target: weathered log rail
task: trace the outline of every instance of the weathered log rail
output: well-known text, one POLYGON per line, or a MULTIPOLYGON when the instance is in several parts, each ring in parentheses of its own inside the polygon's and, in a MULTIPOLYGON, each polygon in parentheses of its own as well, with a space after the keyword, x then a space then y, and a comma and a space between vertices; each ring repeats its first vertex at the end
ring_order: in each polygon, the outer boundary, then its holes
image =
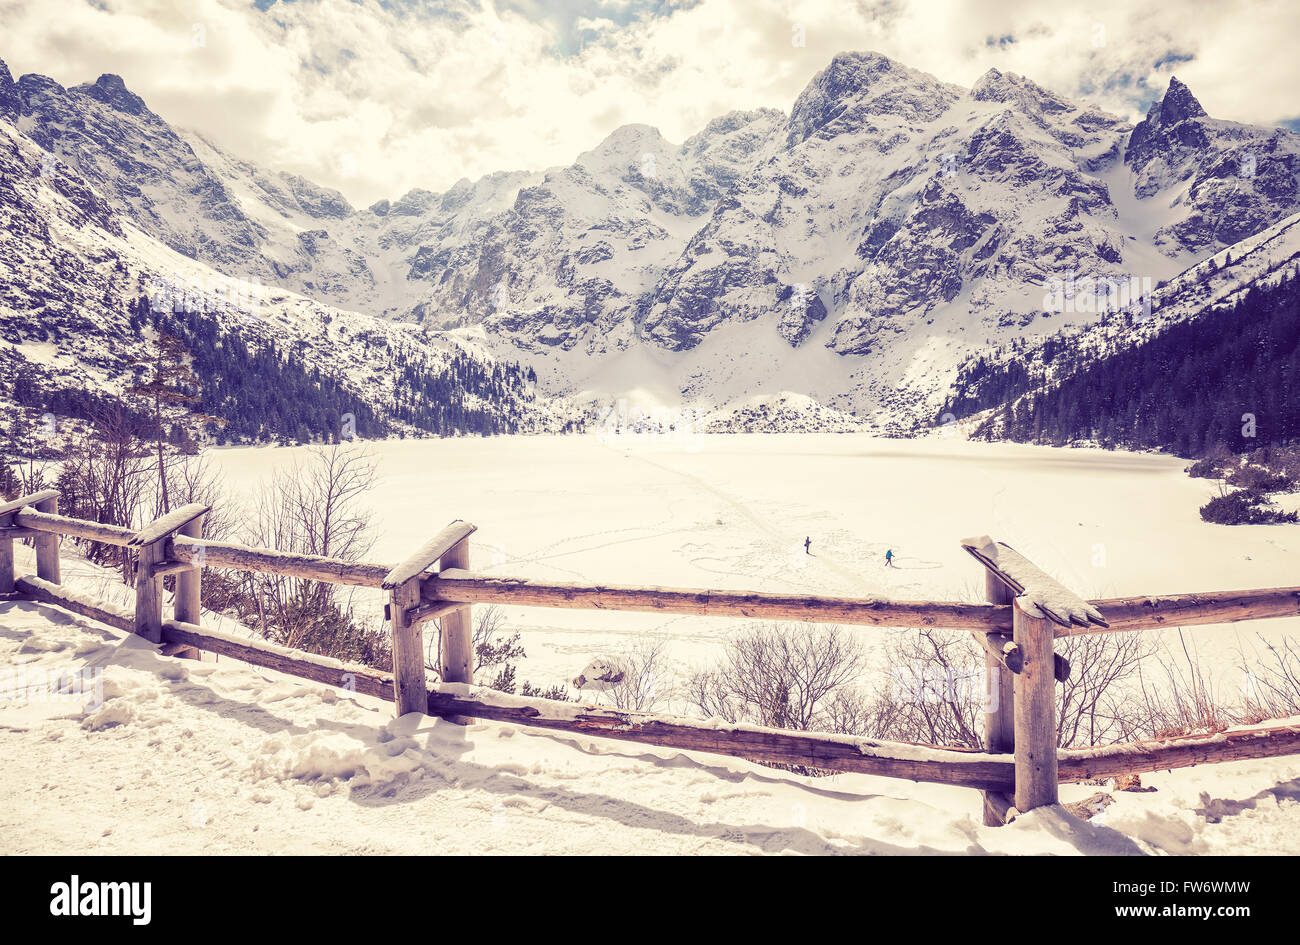
POLYGON ((476 526, 456 520, 397 566, 262 549, 201 538, 207 506, 179 507, 139 531, 58 515, 58 492, 49 490, 0 504, 0 594, 52 604, 158 643, 163 655, 193 656, 207 651, 395 703, 399 714, 415 710, 461 722, 482 719, 769 762, 962 786, 983 791, 985 823, 1002 824, 1019 812, 1056 803, 1058 783, 1209 763, 1300 753, 1300 727, 1275 726, 1074 750, 1056 749, 1055 683, 1067 679, 1072 668, 1053 648, 1056 637, 1228 623, 1300 615, 1300 586, 1083 601, 1011 549, 984 536, 962 544, 985 567, 987 603, 921 602, 722 590, 543 582, 478 574, 470 569, 469 540, 476 526), (505 695, 472 686, 471 607, 491 603, 525 606, 833 623, 867 627, 940 628, 974 633, 986 655, 986 752, 878 741, 825 733, 797 732, 505 695), (202 627, 199 603, 203 568, 259 572, 384 591, 394 639, 394 672, 388 673, 202 627), (58 552, 61 536, 122 547, 139 558, 134 611, 98 601, 62 586, 58 552), (440 682, 430 685, 424 670, 422 626, 441 619, 440 682), (37 574, 15 575, 13 542, 25 540, 36 546, 37 574), (163 577, 176 575, 172 618, 163 614, 163 577))

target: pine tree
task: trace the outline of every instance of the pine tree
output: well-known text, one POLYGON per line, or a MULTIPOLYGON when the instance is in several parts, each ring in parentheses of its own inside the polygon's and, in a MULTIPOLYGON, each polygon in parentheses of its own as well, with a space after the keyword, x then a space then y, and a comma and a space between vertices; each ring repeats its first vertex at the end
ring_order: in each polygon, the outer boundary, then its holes
POLYGON ((143 378, 127 388, 126 393, 148 413, 151 423, 150 435, 156 454, 162 514, 171 511, 166 471, 165 446, 169 438, 168 429, 185 431, 186 436, 195 424, 218 422, 215 418, 196 415, 191 410, 197 399, 190 391, 197 390, 199 383, 189 364, 189 352, 181 338, 162 329, 157 329, 146 358, 137 363, 137 371, 143 378))

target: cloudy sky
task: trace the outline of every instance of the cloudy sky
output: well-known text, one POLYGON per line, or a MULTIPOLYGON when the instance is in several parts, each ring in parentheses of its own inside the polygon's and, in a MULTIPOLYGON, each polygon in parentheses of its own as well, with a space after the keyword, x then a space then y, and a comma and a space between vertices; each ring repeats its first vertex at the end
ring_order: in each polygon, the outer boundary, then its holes
POLYGON ((623 123, 647 122, 678 143, 727 110, 768 106, 787 111, 802 88, 840 50, 873 49, 949 81, 970 85, 990 67, 1019 72, 1058 92, 1091 100, 1122 115, 1137 116, 1175 71, 1213 116, 1266 124, 1293 122, 1300 114, 1294 46, 1300 31, 1300 5, 1291 0, 1236 2, 1185 0, 858 0, 256 0, 0 0, 0 55, 15 73, 40 72, 70 86, 115 72, 164 119, 200 131, 239 156, 337 187, 360 206, 419 186, 441 191, 461 177, 566 164, 623 123))

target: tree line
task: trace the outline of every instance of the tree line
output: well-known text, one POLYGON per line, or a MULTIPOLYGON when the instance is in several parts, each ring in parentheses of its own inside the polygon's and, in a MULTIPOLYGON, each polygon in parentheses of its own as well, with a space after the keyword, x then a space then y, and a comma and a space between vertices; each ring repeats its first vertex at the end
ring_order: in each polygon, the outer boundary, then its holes
POLYGON ((960 418, 992 407, 998 409, 974 431, 973 437, 1057 445, 1088 440, 1108 448, 1161 449, 1192 458, 1225 448, 1236 452, 1300 442, 1300 279, 1293 271, 1273 286, 1253 286, 1236 303, 1171 326, 1152 338, 1079 363, 1068 362, 1068 348, 1062 339, 1048 338, 1042 350, 1043 371, 1032 371, 1019 359, 996 365, 982 359, 965 369, 942 412, 960 418), (1055 377, 1046 377, 1053 364, 1055 377))

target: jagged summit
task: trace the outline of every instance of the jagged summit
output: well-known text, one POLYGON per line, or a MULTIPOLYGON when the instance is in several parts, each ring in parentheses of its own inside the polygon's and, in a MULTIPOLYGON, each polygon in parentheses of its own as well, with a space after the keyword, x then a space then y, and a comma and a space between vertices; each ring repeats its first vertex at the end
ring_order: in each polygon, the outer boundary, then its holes
POLYGON ((1188 118, 1208 117, 1207 113, 1186 85, 1175 77, 1171 77, 1167 90, 1160 102, 1158 115, 1160 123, 1164 125, 1173 125, 1188 118))
POLYGON ((792 147, 817 134, 826 137, 852 130, 871 115, 890 115, 907 121, 929 121, 942 113, 964 90, 941 82, 933 76, 910 68, 880 53, 866 51, 839 53, 827 67, 816 75, 795 102, 790 116, 787 146, 792 147))
POLYGON ((1171 78, 1164 95, 1150 106, 1145 118, 1135 126, 1127 144, 1126 161, 1132 168, 1147 164, 1154 158, 1162 156, 1166 159, 1190 149, 1201 149, 1208 146, 1210 138, 1201 120, 1209 117, 1189 88, 1175 77, 1171 78))
POLYGON ((1022 75, 990 68, 972 87, 971 96, 978 101, 993 101, 1019 105, 1031 114, 1058 113, 1071 110, 1074 106, 1061 96, 1046 89, 1022 75))
POLYGON ((144 100, 130 91, 121 77, 114 74, 102 74, 94 84, 86 83, 70 90, 90 96, 116 110, 130 115, 141 116, 149 113, 144 100))
POLYGON ((20 99, 12 76, 4 60, 0 59, 0 116, 12 121, 18 114, 20 110, 20 99))

